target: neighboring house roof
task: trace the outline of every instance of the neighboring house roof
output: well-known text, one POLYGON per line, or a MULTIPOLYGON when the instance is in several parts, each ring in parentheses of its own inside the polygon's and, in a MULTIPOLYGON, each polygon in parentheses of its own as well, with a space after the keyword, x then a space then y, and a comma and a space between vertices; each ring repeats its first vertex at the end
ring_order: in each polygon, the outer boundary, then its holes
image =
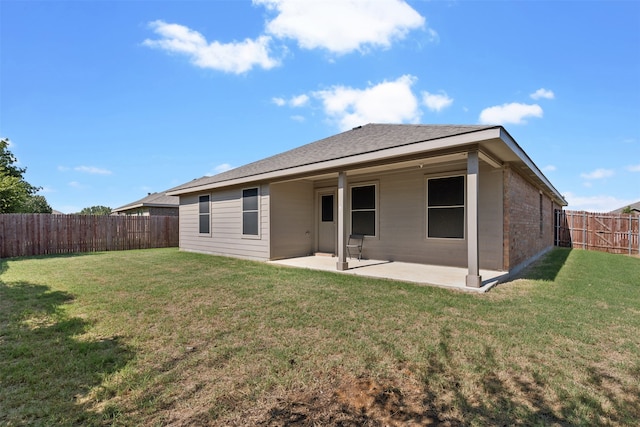
POLYGON ((627 205, 624 206, 610 212, 611 213, 618 214, 620 213, 628 207, 630 207, 632 211, 636 212, 640 212, 640 201, 638 201, 638 202, 627 205))
POLYGON ((356 165, 392 159, 414 154, 424 154, 440 150, 446 150, 482 142, 486 151, 506 162, 518 162, 530 177, 548 188, 561 204, 566 205, 564 198, 551 184, 502 126, 470 125, 416 125, 394 124, 368 124, 333 136, 212 176, 205 176, 168 190, 166 194, 177 195, 263 180, 273 180, 298 175, 311 174, 326 171, 352 168, 356 165))
POLYGON ((145 207, 160 207, 175 208, 179 207, 179 197, 175 196, 169 196, 164 192, 156 193, 150 193, 145 197, 141 199, 126 205, 117 208, 112 211, 115 212, 121 212, 129 210, 134 209, 145 207))

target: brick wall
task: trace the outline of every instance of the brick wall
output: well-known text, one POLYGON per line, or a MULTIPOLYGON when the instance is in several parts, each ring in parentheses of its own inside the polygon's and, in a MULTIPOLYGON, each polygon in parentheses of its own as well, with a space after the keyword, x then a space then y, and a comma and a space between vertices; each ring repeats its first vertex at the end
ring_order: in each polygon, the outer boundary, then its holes
POLYGON ((524 179, 518 172, 507 166, 504 171, 504 240, 503 244, 504 252, 504 270, 510 270, 545 249, 553 245, 554 233, 554 209, 558 208, 549 197, 532 184, 524 179))

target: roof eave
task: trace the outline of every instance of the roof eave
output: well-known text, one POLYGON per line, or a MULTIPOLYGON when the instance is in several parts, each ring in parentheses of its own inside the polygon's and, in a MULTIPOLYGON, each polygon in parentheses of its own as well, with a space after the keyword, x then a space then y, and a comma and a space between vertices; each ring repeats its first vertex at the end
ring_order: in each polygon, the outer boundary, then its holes
POLYGON ((138 204, 122 207, 115 209, 113 209, 113 212, 118 212, 141 208, 146 207, 154 207, 173 208, 177 208, 180 206, 177 204, 173 205, 165 204, 143 203, 138 203, 138 204))
POLYGON ((317 171, 338 170, 362 163, 383 160, 418 153, 424 153, 462 146, 500 137, 500 127, 496 127, 467 133, 418 142, 390 148, 345 157, 306 165, 299 166, 238 178, 180 189, 167 192, 166 195, 176 196, 250 183, 254 182, 275 180, 297 175, 309 174, 317 171))
POLYGON ((504 128, 500 126, 501 132, 500 139, 508 146, 511 151, 516 154, 529 170, 531 170, 535 175, 553 194, 559 204, 566 207, 568 204, 564 197, 551 183, 535 164, 531 159, 504 128))
MULTIPOLYGON (((456 148, 476 144, 480 144, 484 141, 501 140, 508 148, 533 175, 538 182, 547 188, 557 203, 563 206, 568 204, 564 198, 511 136, 501 125, 489 128, 461 134, 417 142, 325 161, 262 173, 174 190, 165 194, 172 196, 176 196, 259 182, 279 180, 296 176, 311 175, 315 173, 344 170, 357 165, 415 154, 427 153, 456 148)), ((484 161, 489 161, 496 168, 500 159, 494 159, 490 156, 484 161)), ((483 151, 482 156, 488 156, 483 151)))
POLYGON ((138 204, 128 205, 123 206, 112 210, 112 212, 119 212, 134 209, 138 208, 143 207, 143 204, 139 203, 138 204))

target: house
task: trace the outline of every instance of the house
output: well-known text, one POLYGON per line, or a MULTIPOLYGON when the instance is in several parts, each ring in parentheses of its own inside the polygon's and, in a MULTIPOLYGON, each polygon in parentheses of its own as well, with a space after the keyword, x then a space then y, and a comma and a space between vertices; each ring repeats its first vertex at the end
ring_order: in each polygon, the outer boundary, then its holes
POLYGON ((179 197, 167 195, 165 192, 156 193, 149 193, 146 197, 113 210, 111 214, 120 215, 155 216, 177 216, 179 213, 179 197))
POLYGON ((166 194, 180 197, 180 250, 262 260, 300 257, 319 252, 337 254, 336 270, 349 269, 345 247, 349 234, 365 234, 364 256, 370 259, 464 267, 467 271, 466 286, 481 287, 479 268, 514 272, 551 248, 554 241, 554 212, 568 203, 502 126, 460 125, 414 125, 368 124, 214 176, 200 178, 171 189, 166 194))
POLYGON ((629 205, 624 206, 610 212, 610 213, 615 214, 621 214, 626 211, 634 215, 640 215, 640 200, 639 202, 633 203, 629 205), (629 208, 628 210, 626 209, 629 208))

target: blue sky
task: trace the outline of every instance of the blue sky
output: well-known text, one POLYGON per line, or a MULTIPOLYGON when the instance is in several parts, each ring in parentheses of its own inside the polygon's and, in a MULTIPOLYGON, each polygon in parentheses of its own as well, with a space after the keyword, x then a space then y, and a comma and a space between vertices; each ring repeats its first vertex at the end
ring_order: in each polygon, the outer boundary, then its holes
POLYGON ((469 1, 327 0, 131 1, 0 1, 0 6, 0 136, 11 138, 11 150, 27 170, 26 179, 41 190, 53 208, 68 214, 89 206, 104 205, 114 208, 191 180, 239 166, 366 123, 502 124, 570 203, 568 209, 608 211, 640 200, 640 1, 469 1))

